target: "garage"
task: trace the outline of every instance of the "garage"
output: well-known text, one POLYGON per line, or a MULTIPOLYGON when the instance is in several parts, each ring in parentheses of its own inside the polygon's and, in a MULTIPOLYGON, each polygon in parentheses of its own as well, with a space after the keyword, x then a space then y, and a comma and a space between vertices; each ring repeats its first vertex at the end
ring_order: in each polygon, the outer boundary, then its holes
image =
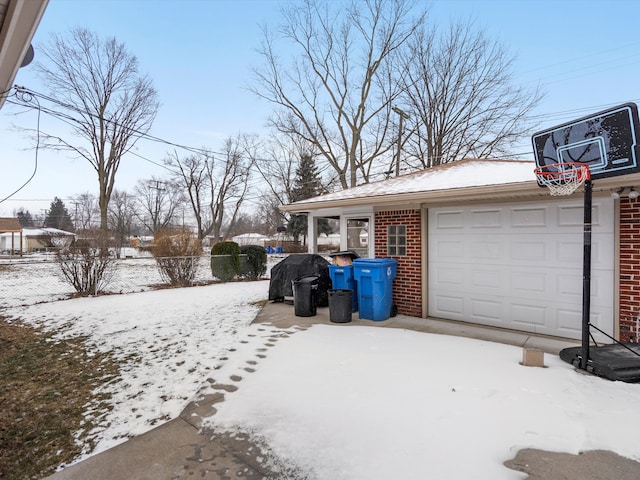
MULTIPOLYGON (((427 211, 428 239, 428 316, 568 338, 580 339, 582 311, 583 206, 581 197, 574 200, 498 204, 432 208, 427 211)), ((593 199, 593 213, 591 303, 591 322, 611 336, 614 332, 614 201, 607 196, 593 199)))

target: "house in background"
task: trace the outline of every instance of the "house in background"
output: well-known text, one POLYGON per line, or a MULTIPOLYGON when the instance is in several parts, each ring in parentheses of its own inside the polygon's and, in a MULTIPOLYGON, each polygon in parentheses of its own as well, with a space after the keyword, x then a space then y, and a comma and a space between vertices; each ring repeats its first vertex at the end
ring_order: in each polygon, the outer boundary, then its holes
POLYGON ((232 237, 232 241, 236 243, 241 246, 254 245, 265 246, 265 243, 271 240, 267 236, 257 233, 246 233, 232 237))
MULTIPOLYGON (((396 258, 398 267, 393 287, 393 300, 400 313, 421 318, 431 317, 574 339, 581 338, 583 233, 583 196, 581 190, 568 197, 551 197, 546 188, 540 188, 535 178, 533 161, 461 160, 450 164, 297 202, 281 207, 285 212, 308 215, 308 234, 310 239, 317 238, 317 220, 323 218, 340 218, 340 250, 347 250, 356 244, 362 257, 396 258), (359 236, 365 227, 369 234, 368 242, 364 245, 359 236)), ((637 199, 611 194, 623 187, 640 186, 640 173, 593 181, 593 210, 591 305, 591 323, 621 341, 640 342, 640 203, 637 199)), ((319 246, 313 240, 309 242, 309 252, 316 253, 319 246)), ((596 339, 610 343, 602 335, 596 339)))
MULTIPOLYGON (((54 250, 70 246, 77 236, 74 233, 48 227, 46 228, 25 228, 21 229, 21 235, 19 235, 19 248, 17 245, 13 251, 17 253, 33 253, 54 250)), ((0 233, 0 251, 10 251, 13 240, 8 231, 6 233, 0 233)))
POLYGON ((11 255, 18 253, 18 254, 22 254, 23 248, 22 227, 18 218, 6 217, 4 218, 0 218, 0 253, 7 253, 11 255))

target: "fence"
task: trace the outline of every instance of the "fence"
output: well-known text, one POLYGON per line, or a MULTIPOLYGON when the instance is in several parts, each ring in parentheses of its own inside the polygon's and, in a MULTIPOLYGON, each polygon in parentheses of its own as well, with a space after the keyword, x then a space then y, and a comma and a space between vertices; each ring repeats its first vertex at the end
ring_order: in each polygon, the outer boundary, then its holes
MULTIPOLYGON (((31 257, 0 259, 0 315, 3 308, 40 303, 68 298, 75 293, 73 287, 63 279, 60 267, 56 261, 54 255, 40 255, 31 257)), ((130 258, 114 260, 115 266, 115 272, 111 281, 106 288, 107 293, 127 293, 151 290, 164 283, 161 277, 155 261, 151 256, 147 258, 130 258)), ((215 280, 211 274, 209 254, 200 257, 195 283, 209 282, 215 280)))

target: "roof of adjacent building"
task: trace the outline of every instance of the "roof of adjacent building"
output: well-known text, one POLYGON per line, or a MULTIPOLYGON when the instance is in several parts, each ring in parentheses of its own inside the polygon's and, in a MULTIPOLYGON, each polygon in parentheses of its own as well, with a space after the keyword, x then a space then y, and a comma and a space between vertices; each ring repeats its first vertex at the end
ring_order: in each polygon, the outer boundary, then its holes
POLYGON ((8 232, 18 232, 22 231, 22 237, 41 237, 64 236, 76 236, 76 234, 74 233, 50 227, 38 228, 26 227, 19 230, 4 230, 0 229, 0 236, 2 236, 8 232))
POLYGON ((8 217, 0 217, 0 233, 13 232, 18 232, 22 231, 22 227, 18 218, 8 217))

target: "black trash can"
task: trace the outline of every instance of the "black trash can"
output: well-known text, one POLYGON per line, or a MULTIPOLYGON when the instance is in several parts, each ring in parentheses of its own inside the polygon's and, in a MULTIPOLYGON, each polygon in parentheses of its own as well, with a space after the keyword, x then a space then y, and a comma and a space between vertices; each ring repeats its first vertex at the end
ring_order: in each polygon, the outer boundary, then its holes
POLYGON ((330 321, 334 323, 349 323, 352 319, 352 301, 353 291, 349 289, 333 289, 329 291, 329 301, 330 321))
POLYGON ((305 276, 293 281, 294 311, 296 316, 305 317, 315 316, 317 313, 317 293, 319 281, 319 276, 305 276))

